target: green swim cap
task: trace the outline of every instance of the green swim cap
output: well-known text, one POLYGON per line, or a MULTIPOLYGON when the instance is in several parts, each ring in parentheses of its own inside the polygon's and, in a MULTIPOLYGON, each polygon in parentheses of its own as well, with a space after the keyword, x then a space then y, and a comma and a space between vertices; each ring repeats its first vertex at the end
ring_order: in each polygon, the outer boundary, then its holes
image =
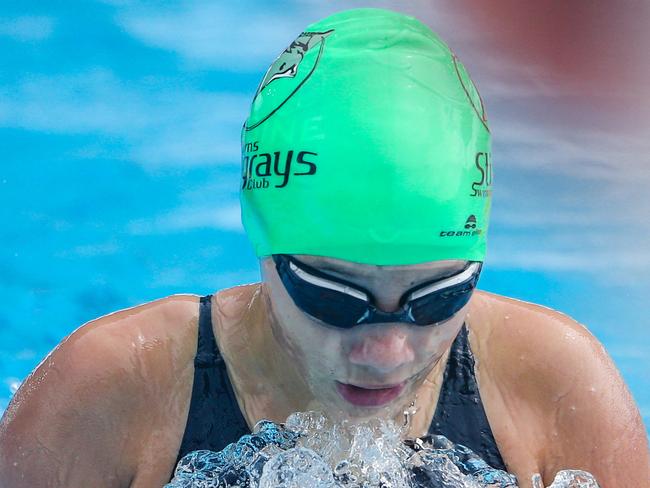
POLYGON ((418 19, 388 10, 364 8, 340 12, 311 25, 275 60, 260 83, 242 132, 242 184, 240 193, 243 224, 258 257, 279 253, 320 255, 374 265, 402 265, 447 259, 484 261, 491 195, 491 141, 483 103, 465 68, 442 40, 418 19))

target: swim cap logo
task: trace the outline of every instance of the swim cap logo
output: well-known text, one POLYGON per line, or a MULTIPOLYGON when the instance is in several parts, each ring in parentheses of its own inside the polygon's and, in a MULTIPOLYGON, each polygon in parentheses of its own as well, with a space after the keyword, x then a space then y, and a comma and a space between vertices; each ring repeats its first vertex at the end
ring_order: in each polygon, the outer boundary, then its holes
POLYGON ((440 231, 440 237, 459 237, 478 236, 482 234, 484 230, 477 228, 478 224, 477 219, 475 215, 471 214, 467 218, 464 225, 464 229, 458 230, 440 231))
POLYGON ((491 196, 492 191, 491 187, 492 183, 492 166, 490 153, 484 152, 478 152, 475 157, 475 166, 480 174, 480 176, 477 181, 472 182, 471 187, 472 192, 470 194, 471 197, 481 197, 485 198, 491 196))
POLYGON ((477 221, 475 215, 470 215, 467 219, 464 227, 466 228, 464 229, 475 229, 476 227, 476 223, 477 221))
POLYGON ((259 86, 253 99, 253 108, 245 126, 247 131, 255 128, 267 120, 291 98, 313 74, 323 53, 326 38, 333 33, 334 29, 323 32, 302 32, 299 37, 290 44, 270 66, 259 86), (279 80, 291 81, 293 83, 274 83, 279 80), (272 89, 267 88, 273 83, 272 89), (314 49, 318 45, 318 50, 314 49))

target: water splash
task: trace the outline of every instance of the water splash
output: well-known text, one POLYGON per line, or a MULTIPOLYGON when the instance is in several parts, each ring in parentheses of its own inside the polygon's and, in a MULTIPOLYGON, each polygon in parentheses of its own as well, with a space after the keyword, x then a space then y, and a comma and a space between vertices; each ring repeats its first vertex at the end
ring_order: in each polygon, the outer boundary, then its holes
MULTIPOLYGON (((514 475, 493 468, 467 447, 453 443, 443 436, 431 435, 412 440, 402 441, 406 428, 381 419, 374 419, 360 423, 346 420, 335 422, 318 412, 299 412, 291 415, 284 424, 279 425, 267 420, 260 421, 255 427, 252 434, 243 436, 238 442, 230 444, 220 452, 194 451, 183 457, 176 468, 173 479, 165 488, 419 488, 429 487, 450 488, 503 488, 518 487, 514 475)), ((550 488, 599 488, 592 476, 582 471, 560 471, 550 488)), ((533 481, 534 488, 544 488, 539 477, 533 481)))
MULTIPOLYGON (((590 473, 580 470, 562 470, 557 473, 552 484, 547 488, 599 488, 599 486, 595 479, 590 473)), ((538 474, 533 476, 532 480, 533 488, 544 488, 540 475, 538 474)))
POLYGON ((332 470, 317 453, 309 449, 297 447, 279 453, 270 458, 263 468, 259 483, 259 488, 301 488, 305 487, 324 488, 335 488, 336 484, 332 470))

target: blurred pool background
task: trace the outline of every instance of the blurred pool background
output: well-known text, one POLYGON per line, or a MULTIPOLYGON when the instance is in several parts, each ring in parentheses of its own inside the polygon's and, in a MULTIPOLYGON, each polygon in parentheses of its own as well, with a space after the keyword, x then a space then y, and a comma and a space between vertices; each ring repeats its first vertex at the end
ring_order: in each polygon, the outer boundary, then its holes
POLYGON ((212 2, 200 0, 153 2, 72 0, 68 2, 3 2, 0 6, 0 213, 0 297, 0 414, 20 382, 59 341, 82 323, 107 313, 175 293, 209 293, 225 287, 259 280, 257 261, 241 228, 238 203, 239 167, 239 131, 252 96, 268 65, 307 24, 340 9, 364 6, 388 7, 418 16, 442 36, 467 67, 485 100, 493 135, 494 194, 488 256, 480 288, 560 310, 584 324, 605 344, 634 394, 647 427, 650 423, 650 232, 650 142, 650 68, 648 59, 650 8, 648 2, 523 2, 413 1, 407 7, 396 1, 344 1, 212 2))

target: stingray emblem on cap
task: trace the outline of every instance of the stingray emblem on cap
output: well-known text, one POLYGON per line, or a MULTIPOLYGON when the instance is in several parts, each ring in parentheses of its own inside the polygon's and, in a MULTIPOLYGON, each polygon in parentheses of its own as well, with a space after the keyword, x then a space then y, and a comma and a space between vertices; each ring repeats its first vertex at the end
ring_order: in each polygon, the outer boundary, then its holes
POLYGON ((253 99, 253 105, 256 109, 251 114, 246 124, 246 130, 250 130, 260 125, 270 117, 295 94, 298 89, 307 81, 314 71, 322 54, 326 38, 333 33, 334 29, 323 32, 302 32, 299 37, 290 44, 270 66, 260 84, 253 99), (291 81, 291 83, 277 83, 280 81, 291 81), (319 50, 313 49, 319 45, 319 50))

